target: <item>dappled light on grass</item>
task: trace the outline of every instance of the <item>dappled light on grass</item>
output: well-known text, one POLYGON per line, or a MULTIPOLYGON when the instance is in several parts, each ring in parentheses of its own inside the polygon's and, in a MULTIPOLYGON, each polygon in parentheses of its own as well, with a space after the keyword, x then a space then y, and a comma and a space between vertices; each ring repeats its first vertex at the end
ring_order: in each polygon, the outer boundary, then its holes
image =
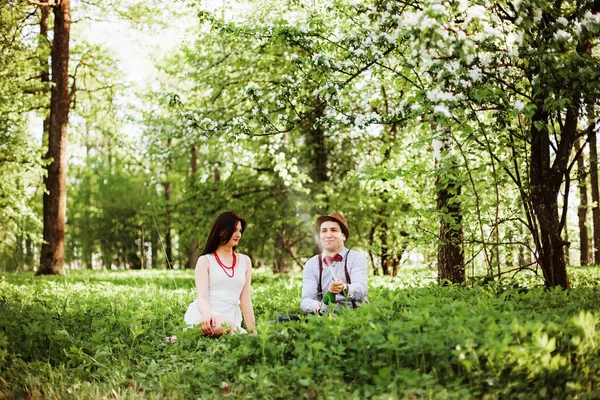
POLYGON ((257 272, 253 288, 253 300, 257 317, 258 335, 227 335, 217 339, 204 337, 198 328, 184 329, 183 313, 194 296, 193 271, 78 271, 65 277, 33 278, 31 274, 6 274, 0 280, 0 398, 21 396, 69 398, 220 398, 227 393, 232 397, 281 398, 324 398, 341 395, 347 398, 392 397, 448 398, 581 397, 598 395, 600 370, 598 363, 600 278, 598 269, 572 268, 573 290, 549 289, 537 284, 494 282, 466 287, 434 285, 435 276, 422 269, 394 277, 371 277, 369 293, 371 306, 321 317, 309 315, 306 322, 275 323, 279 314, 299 314, 301 278, 257 272), (177 341, 164 341, 173 335, 177 341))

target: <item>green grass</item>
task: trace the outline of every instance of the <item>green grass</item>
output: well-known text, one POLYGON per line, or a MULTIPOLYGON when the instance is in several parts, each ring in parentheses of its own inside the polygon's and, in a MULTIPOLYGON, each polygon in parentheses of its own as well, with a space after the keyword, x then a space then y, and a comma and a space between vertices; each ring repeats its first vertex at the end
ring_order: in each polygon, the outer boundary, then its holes
POLYGON ((62 277, 35 277, 30 273, 6 274, 0 278, 0 398, 122 398, 126 399, 199 398, 313 399, 366 398, 457 398, 600 398, 600 360, 597 347, 600 341, 600 270, 596 268, 570 268, 573 290, 545 289, 534 276, 521 276, 518 282, 495 282, 489 285, 469 287, 436 286, 431 269, 408 270, 400 277, 370 277, 370 306, 329 317, 309 317, 307 323, 274 323, 279 314, 297 313, 302 283, 298 275, 279 277, 257 269, 253 284, 253 298, 259 332, 257 336, 227 336, 216 339, 203 337, 198 330, 183 330, 183 314, 195 295, 192 271, 77 271, 62 277), (179 340, 174 344, 164 342, 165 336, 175 334, 179 340))

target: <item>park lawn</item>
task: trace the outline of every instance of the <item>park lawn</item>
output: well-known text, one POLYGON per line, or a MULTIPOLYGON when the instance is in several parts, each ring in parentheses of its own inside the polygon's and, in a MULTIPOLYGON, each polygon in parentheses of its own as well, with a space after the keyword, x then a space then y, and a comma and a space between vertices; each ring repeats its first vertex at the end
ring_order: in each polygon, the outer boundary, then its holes
POLYGON ((99 271, 70 271, 66 277, 35 277, 29 272, 0 275, 0 398, 73 398, 174 399, 195 398, 318 399, 473 398, 600 398, 600 268, 569 268, 573 289, 546 289, 535 276, 518 276, 516 281, 491 283, 466 287, 436 285, 432 269, 408 269, 398 277, 370 277, 370 306, 325 317, 310 316, 306 322, 275 323, 278 315, 298 312, 302 281, 297 274, 279 277, 257 268, 253 282, 253 299, 259 334, 205 338, 197 329, 183 330, 183 313, 195 295, 192 270, 99 271), (177 335, 177 343, 166 343, 165 336, 177 335))

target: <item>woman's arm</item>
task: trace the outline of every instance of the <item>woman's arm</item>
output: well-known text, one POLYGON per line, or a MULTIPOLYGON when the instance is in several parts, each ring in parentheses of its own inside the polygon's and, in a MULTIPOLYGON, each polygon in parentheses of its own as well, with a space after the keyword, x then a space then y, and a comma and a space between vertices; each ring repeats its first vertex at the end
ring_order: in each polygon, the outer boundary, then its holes
POLYGON ((246 261, 246 269, 245 282, 244 286, 240 295, 240 304, 244 320, 248 331, 254 330, 255 322, 253 307, 251 299, 251 285, 252 267, 250 258, 244 254, 246 261))
POLYGON ((194 274, 195 276, 196 289, 198 302, 198 308, 202 316, 202 320, 201 323, 203 332, 208 335, 213 336, 215 324, 210 312, 209 293, 209 262, 206 256, 201 256, 197 261, 194 274))

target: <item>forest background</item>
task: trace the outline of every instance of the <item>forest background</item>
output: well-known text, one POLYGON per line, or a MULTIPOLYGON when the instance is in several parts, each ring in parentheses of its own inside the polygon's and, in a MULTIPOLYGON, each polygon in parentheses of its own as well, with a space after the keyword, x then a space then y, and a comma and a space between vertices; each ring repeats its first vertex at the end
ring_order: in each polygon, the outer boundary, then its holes
POLYGON ((315 216, 335 210, 343 212, 350 224, 349 247, 365 251, 376 274, 396 275, 403 266, 418 264, 437 268, 439 280, 461 283, 470 278, 493 279, 524 270, 534 271, 547 286, 570 287, 566 266, 600 264, 600 224, 596 139, 598 126, 600 1, 289 1, 201 4, 195 2, 79 1, 4 1, 1 9, 0 104, 0 262, 4 271, 35 269, 38 274, 63 273, 65 268, 111 269, 192 268, 213 221, 220 211, 235 210, 249 221, 240 250, 252 257, 253 263, 283 274, 301 265, 318 250, 315 216), (146 44, 179 28, 181 40, 173 48, 152 53, 156 74, 145 74, 143 64, 136 73, 149 79, 136 85, 109 48, 89 38, 94 21, 118 21, 129 26, 123 42, 144 36, 146 44), (32 129, 31 118, 41 118, 44 122, 32 129))

